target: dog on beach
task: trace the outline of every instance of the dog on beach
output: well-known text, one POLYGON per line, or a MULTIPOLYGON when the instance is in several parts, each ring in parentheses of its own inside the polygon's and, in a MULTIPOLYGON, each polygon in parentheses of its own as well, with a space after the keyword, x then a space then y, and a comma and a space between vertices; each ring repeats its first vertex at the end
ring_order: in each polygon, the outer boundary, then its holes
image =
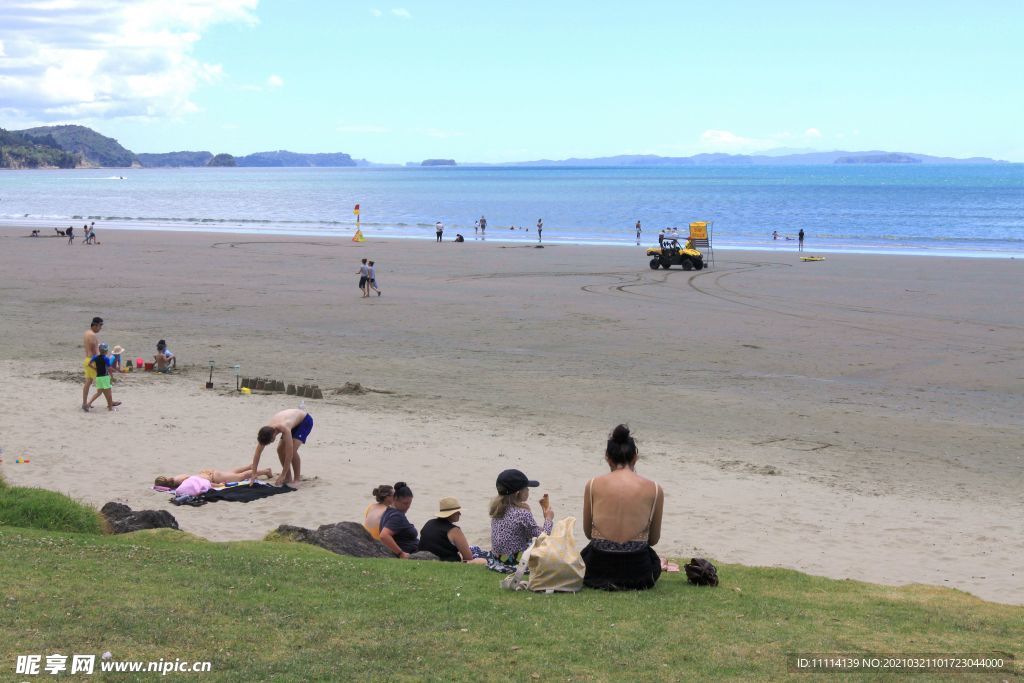
POLYGON ((66 236, 66 231, 56 228, 55 229, 55 230, 58 236, 66 236))

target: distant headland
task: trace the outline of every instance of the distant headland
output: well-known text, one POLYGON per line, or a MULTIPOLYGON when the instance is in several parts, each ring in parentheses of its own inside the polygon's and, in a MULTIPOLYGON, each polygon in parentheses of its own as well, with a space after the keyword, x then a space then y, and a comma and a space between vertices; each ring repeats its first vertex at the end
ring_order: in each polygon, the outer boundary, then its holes
MULTIPOLYGON (((242 156, 204 151, 186 151, 159 153, 133 153, 113 139, 84 126, 62 125, 38 127, 17 131, 0 130, 0 169, 212 167, 401 167, 397 164, 383 164, 352 158, 348 153, 298 153, 284 150, 260 152, 242 156)), ((491 163, 457 162, 453 159, 427 159, 420 162, 407 162, 406 167, 649 167, 712 165, 754 166, 761 165, 948 164, 1002 164, 1007 162, 984 157, 956 158, 887 151, 837 151, 822 152, 768 153, 757 155, 727 154, 700 154, 684 157, 665 157, 654 155, 623 155, 606 157, 491 163)))

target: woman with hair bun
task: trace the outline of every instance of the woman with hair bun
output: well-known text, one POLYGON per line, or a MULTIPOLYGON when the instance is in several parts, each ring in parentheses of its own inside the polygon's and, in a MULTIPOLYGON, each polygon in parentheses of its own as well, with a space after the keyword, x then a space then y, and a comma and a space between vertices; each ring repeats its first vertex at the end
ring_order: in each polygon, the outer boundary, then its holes
POLYGON ((419 543, 419 536, 416 528, 408 519, 405 514, 411 506, 413 499, 413 493, 405 482, 397 482, 394 486, 393 503, 385 510, 380 519, 380 541, 400 559, 407 559, 411 553, 417 552, 419 543))
POLYGON ((383 484, 373 489, 372 493, 376 502, 369 504, 364 512, 364 519, 363 526, 374 539, 380 540, 380 524, 381 518, 386 509, 394 502, 394 489, 391 485, 383 484))
POLYGON ((637 474, 635 468, 639 451, 627 425, 621 424, 614 429, 607 442, 605 460, 611 471, 587 482, 584 494, 583 529, 590 542, 580 553, 586 565, 585 586, 608 590, 640 590, 652 588, 660 576, 662 563, 653 548, 660 539, 664 495, 660 485, 637 474))

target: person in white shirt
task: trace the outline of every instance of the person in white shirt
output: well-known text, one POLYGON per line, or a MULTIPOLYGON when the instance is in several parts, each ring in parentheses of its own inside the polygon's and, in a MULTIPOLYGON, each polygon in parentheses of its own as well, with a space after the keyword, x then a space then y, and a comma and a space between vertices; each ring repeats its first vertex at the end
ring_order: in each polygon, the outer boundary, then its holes
POLYGON ((435 225, 436 236, 436 240, 438 243, 442 242, 442 238, 444 226, 441 221, 437 221, 435 225))

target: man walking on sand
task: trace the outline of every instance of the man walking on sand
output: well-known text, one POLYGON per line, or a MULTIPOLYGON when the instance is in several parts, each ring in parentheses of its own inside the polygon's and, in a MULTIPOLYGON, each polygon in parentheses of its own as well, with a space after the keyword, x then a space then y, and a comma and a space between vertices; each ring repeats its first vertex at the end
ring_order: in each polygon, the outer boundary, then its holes
POLYGON ((289 484, 297 489, 300 478, 301 461, 299 455, 299 448, 306 443, 313 426, 313 419, 309 413, 299 407, 281 411, 272 416, 268 423, 258 431, 257 439, 258 443, 252 462, 252 470, 257 472, 260 459, 264 448, 271 443, 280 435, 280 440, 277 450, 283 470, 273 484, 279 486, 289 484))
POLYGON ((538 243, 542 242, 543 223, 542 219, 538 219, 536 227, 538 234, 538 243))
POLYGON ((444 227, 443 223, 441 221, 437 221, 435 225, 436 236, 436 240, 438 243, 442 242, 442 238, 444 227))
POLYGON ((83 342, 85 360, 83 361, 84 379, 84 383, 82 393, 82 410, 88 413, 89 409, 88 397, 89 390, 97 376, 95 367, 90 365, 92 360, 99 352, 99 340, 97 335, 102 328, 104 323, 103 319, 99 317, 94 317, 88 330, 84 333, 83 342))

